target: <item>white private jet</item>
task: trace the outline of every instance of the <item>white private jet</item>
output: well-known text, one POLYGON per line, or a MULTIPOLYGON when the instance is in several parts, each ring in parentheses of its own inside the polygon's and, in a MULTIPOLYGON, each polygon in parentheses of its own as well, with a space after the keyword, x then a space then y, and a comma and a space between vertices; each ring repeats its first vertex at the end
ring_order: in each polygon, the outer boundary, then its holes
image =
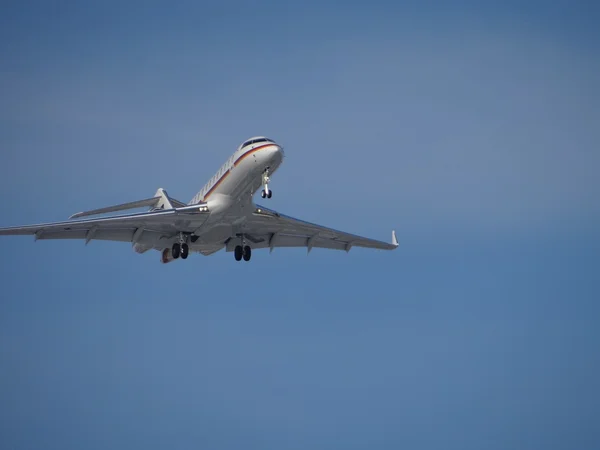
POLYGON ((77 213, 71 216, 68 221, 53 223, 5 228, 0 228, 0 235, 34 235, 36 239, 82 239, 88 244, 92 239, 131 242, 135 251, 141 254, 153 248, 161 252, 161 261, 166 264, 179 258, 186 259, 191 250, 208 256, 224 248, 229 252, 233 252, 236 261, 250 261, 252 249, 284 247, 306 247, 308 252, 315 247, 349 251, 351 247, 363 247, 388 250, 397 249, 398 241, 392 230, 392 242, 388 243, 343 232, 293 218, 253 203, 253 196, 260 188, 262 198, 272 198, 272 191, 269 186, 270 177, 282 163, 284 156, 283 148, 268 137, 258 136, 245 141, 187 205, 170 197, 164 189, 158 189, 154 197, 128 203, 77 213), (80 218, 150 206, 149 211, 93 218, 80 218))

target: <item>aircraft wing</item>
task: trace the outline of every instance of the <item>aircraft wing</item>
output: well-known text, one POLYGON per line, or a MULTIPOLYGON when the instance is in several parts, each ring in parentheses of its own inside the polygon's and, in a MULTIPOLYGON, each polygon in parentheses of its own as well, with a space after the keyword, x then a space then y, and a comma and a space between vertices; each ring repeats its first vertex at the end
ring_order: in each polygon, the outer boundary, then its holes
POLYGON ((130 242, 136 242, 143 234, 147 239, 150 232, 155 238, 166 237, 171 237, 180 231, 184 231, 188 229, 194 229, 198 220, 202 220, 202 216, 207 217, 208 211, 203 209, 204 205, 194 205, 179 208, 105 217, 90 219, 68 220, 69 221, 4 228, 0 228, 0 235, 33 235, 36 239, 85 239, 87 244, 91 239, 130 242))
POLYGON ((245 238, 251 242, 252 248, 268 248, 272 249, 278 247, 306 247, 310 253, 311 248, 323 248, 349 251, 351 247, 361 247, 386 250, 392 250, 398 247, 395 231, 392 231, 392 242, 385 242, 364 237, 340 231, 294 218, 258 205, 256 209, 246 221, 244 227, 245 238))

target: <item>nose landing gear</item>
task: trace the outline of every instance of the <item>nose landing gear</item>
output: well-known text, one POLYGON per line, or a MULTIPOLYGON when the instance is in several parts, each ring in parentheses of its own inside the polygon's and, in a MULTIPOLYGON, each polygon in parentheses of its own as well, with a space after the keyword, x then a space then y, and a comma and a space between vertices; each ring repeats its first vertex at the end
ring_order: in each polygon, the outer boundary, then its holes
POLYGON ((261 192, 261 197, 264 198, 271 198, 272 196, 272 190, 269 189, 268 184, 270 181, 269 172, 269 168, 267 167, 263 173, 262 176, 262 183, 263 189, 261 192))

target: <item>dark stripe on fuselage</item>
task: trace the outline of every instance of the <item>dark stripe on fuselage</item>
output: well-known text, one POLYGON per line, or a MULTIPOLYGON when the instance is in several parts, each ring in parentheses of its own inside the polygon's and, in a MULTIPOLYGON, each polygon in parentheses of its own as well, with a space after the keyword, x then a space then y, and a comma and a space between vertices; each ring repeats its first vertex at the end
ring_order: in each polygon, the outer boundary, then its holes
MULTIPOLYGON (((233 164, 234 168, 238 165, 248 156, 264 148, 276 144, 270 143, 260 146, 248 151, 240 156, 233 164)), ((204 202, 222 182, 230 173, 230 170, 227 170, 215 184, 209 190, 204 196, 204 202)))

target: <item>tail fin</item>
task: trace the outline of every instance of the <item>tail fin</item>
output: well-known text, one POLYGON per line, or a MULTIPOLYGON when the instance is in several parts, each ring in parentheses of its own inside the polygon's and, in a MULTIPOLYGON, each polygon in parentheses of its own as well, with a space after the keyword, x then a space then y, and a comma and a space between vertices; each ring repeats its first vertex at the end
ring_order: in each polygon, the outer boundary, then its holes
POLYGON ((156 192, 154 197, 157 198, 156 203, 149 210, 169 209, 173 209, 173 206, 166 191, 162 188, 159 188, 156 192))

